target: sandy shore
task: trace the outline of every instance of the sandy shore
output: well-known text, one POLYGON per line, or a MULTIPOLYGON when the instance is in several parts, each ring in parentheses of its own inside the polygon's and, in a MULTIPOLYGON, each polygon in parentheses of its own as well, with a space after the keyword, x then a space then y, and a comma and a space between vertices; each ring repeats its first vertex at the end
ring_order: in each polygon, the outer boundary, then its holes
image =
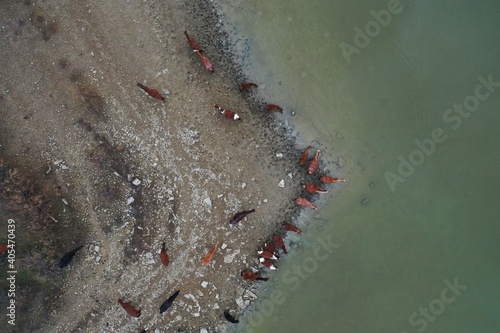
MULTIPOLYGON (((243 310, 235 300, 251 301, 246 291, 256 287, 240 278, 242 269, 257 268, 256 251, 280 226, 299 211, 292 200, 301 192, 300 184, 306 174, 297 162, 300 153, 282 125, 283 115, 266 113, 251 92, 239 93, 241 74, 232 62, 224 34, 218 30, 217 17, 207 2, 157 1, 116 3, 90 0, 74 2, 49 0, 33 2, 4 1, 1 5, 0 111, 2 118, 0 125, 0 223, 4 228, 9 217, 17 222, 17 266, 24 274, 18 281, 18 321, 12 332, 25 332, 35 329, 41 332, 176 332, 198 332, 202 327, 213 333, 229 330, 222 311, 230 309, 237 318, 243 310), (184 29, 197 39, 214 65, 214 74, 205 70, 184 39, 184 29), (62 255, 78 245, 85 247, 66 268, 60 270, 56 265, 62 255), (214 103, 235 110, 243 119, 239 122, 228 121, 213 108, 214 103), (129 301, 143 312, 139 319, 129 317, 117 302, 118 298, 129 301), (257 211, 234 228, 227 223, 234 213, 253 208, 257 211), (139 82, 155 88, 167 98, 164 102, 151 98, 135 85, 139 82), (160 314, 159 308, 163 301, 179 288, 180 296, 168 312, 160 314), (209 265, 201 266, 202 257, 218 240, 222 245, 209 265), (169 249, 170 265, 163 268, 158 255, 163 240, 169 249), (277 187, 284 178, 285 188, 277 187)), ((2 315, 1 327, 8 327, 2 315)), ((6 265, 2 257, 2 275, 6 265)))

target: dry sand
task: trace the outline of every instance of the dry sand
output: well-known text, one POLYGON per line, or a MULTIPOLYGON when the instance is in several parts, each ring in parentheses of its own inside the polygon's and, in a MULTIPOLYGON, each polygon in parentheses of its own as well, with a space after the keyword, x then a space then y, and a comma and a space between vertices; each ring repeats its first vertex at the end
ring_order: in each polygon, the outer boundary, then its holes
MULTIPOLYGON (((16 220, 18 285, 17 296, 17 326, 10 328, 3 313, 0 325, 19 332, 139 332, 146 328, 148 332, 198 332, 202 327, 213 333, 227 331, 223 311, 230 308, 237 318, 242 310, 234 301, 255 285, 241 280, 240 271, 256 266, 256 251, 286 221, 299 211, 292 200, 301 192, 300 185, 306 174, 296 161, 300 154, 283 125, 284 115, 266 113, 252 92, 239 93, 238 86, 242 78, 232 61, 225 35, 218 29, 216 14, 206 1, 49 1, 3 1, 0 5, 1 34, 0 47, 0 217, 3 230, 9 217, 16 220), (186 42, 184 29, 196 38, 214 64, 214 74, 205 70, 186 42), (78 245, 85 245, 68 267, 60 269, 56 265, 62 255, 78 245), (227 120, 211 106, 215 103, 237 111, 243 120, 239 122, 227 120), (139 319, 129 317, 117 302, 118 297, 130 302, 143 312, 139 319), (159 305, 178 288, 182 291, 170 311, 159 315, 159 305), (139 82, 157 89, 166 97, 165 103, 151 98, 135 85, 139 82), (228 222, 235 212, 253 208, 257 211, 233 228, 228 222), (201 266, 201 258, 218 241, 224 244, 208 266, 201 266), (166 241, 171 265, 163 268, 158 255, 162 241, 166 241), (285 179, 285 188, 277 187, 281 179, 285 179)), ((1 261, 3 273, 6 269, 4 256, 1 261)), ((8 299, 2 294, 2 309, 8 299)))

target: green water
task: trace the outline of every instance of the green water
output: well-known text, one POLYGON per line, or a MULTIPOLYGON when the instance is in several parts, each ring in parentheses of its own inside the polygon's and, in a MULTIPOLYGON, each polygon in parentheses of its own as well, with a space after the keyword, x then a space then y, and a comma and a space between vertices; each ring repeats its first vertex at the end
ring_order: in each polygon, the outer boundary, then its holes
POLYGON ((300 237, 302 244, 290 260, 280 261, 280 271, 272 275, 267 300, 260 303, 254 312, 242 320, 243 332, 430 332, 496 332, 500 330, 500 204, 500 130, 500 4, 499 0, 465 1, 394 1, 328 0, 221 1, 222 5, 238 39, 237 47, 250 80, 266 85, 258 88, 265 98, 297 113, 287 120, 305 144, 316 140, 329 156, 341 155, 346 164, 342 169, 331 169, 348 180, 319 211, 322 219, 310 218, 308 231, 300 237), (358 37, 358 49, 354 51, 356 27, 364 31, 368 24, 370 38, 358 37), (378 17, 384 24, 377 23, 373 14, 389 8, 392 12, 390 20, 382 13, 378 17), (454 104, 465 104, 461 112, 453 111, 454 104), (336 243, 325 249, 320 243, 336 243), (352 54, 343 54, 341 45, 352 54))

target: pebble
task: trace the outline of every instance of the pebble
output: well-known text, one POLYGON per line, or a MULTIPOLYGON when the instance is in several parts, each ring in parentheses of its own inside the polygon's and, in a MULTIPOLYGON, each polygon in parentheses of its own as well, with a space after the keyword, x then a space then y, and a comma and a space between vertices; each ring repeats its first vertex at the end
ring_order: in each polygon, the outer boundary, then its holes
POLYGON ((243 297, 240 297, 235 300, 237 304, 240 308, 244 308, 245 306, 244 302, 242 298, 243 297))
POLYGON ((132 182, 132 184, 137 186, 141 184, 141 181, 137 178, 135 178, 132 182))
POLYGON ((202 287, 205 288, 207 287, 208 283, 207 281, 203 281, 201 284, 202 287))
POLYGON ((268 199, 264 199, 263 202, 266 203, 268 202, 268 199))
POLYGON ((96 262, 99 263, 101 259, 101 257, 99 256, 96 257, 96 262))
POLYGON ((338 158, 338 164, 340 168, 344 167, 347 163, 340 155, 338 158))
POLYGON ((224 258, 224 263, 231 263, 233 260, 233 256, 231 255, 226 255, 224 258))
POLYGON ((68 205, 68 201, 64 198, 61 199, 64 204, 67 205, 68 205))
POLYGON ((246 187, 246 183, 242 183, 241 185, 242 189, 245 189, 246 187))
POLYGON ((220 305, 219 307, 218 303, 216 303, 213 305, 213 309, 215 310, 220 309, 220 305))
POLYGON ((224 242, 221 246, 221 249, 224 250, 227 246, 226 242, 225 244, 224 242))
POLYGON ((248 295, 254 299, 258 298, 257 297, 254 293, 249 290, 246 291, 247 295, 248 295))
POLYGON ((95 252, 99 252, 100 250, 100 246, 96 245, 95 247, 94 245, 94 250, 95 252))
POLYGON ((288 173, 288 176, 291 180, 293 178, 293 174, 292 173, 288 173))
POLYGON ((284 179, 281 179, 281 180, 278 185, 280 188, 284 188, 285 187, 285 183, 284 179))
POLYGON ((204 203, 210 208, 212 207, 212 203, 210 198, 208 197, 204 199, 204 203))
POLYGON ((127 205, 128 205, 132 204, 135 200, 133 197, 129 197, 127 200, 127 205))
POLYGON ((208 331, 206 329, 202 328, 201 330, 200 328, 200 333, 208 333, 208 331))
POLYGON ((282 158, 283 157, 283 153, 277 153, 276 156, 278 158, 282 158))

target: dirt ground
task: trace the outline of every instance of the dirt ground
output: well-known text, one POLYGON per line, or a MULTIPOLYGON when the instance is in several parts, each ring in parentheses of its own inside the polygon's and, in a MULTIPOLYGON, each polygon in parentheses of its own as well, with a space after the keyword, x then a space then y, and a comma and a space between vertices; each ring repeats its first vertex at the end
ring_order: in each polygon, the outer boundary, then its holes
MULTIPOLYGON (((16 219, 17 269, 25 273, 18 277, 17 326, 10 328, 3 313, 0 325, 16 332, 148 332, 198 332, 202 327, 211 332, 226 332, 232 324, 226 323, 222 312, 228 308, 238 318, 246 304, 239 306, 235 300, 252 301, 246 290, 254 290, 254 284, 240 280, 240 271, 257 266, 256 251, 280 226, 298 212, 293 200, 301 191, 300 182, 304 182, 305 171, 296 163, 301 151, 287 135, 283 123, 284 115, 265 112, 253 92, 240 93, 237 86, 243 79, 231 59, 224 34, 218 30, 217 17, 206 1, 17 1, 7 0, 0 3, 0 116, 0 224, 4 229, 9 218, 16 219), (183 34, 184 29, 197 39, 214 65, 214 73, 207 72, 189 47, 183 34), (237 111, 243 120, 236 122, 225 119, 213 106, 214 102, 237 111), (60 269, 56 265, 62 255, 78 245, 84 246, 67 267, 60 269), (143 312, 139 318, 129 317, 117 302, 118 298, 129 301, 143 312), (164 102, 151 98, 135 85, 139 82, 157 89, 167 98, 164 102), (253 208, 257 211, 235 227, 228 224, 234 213, 253 208), (178 289, 182 292, 168 313, 159 314, 161 303, 178 289), (202 257, 218 240, 222 245, 209 265, 201 266, 202 257), (166 242, 171 264, 164 268, 158 258, 162 241, 166 242), (285 179, 285 188, 277 187, 281 179, 285 179)), ((6 294, 2 291, 1 304, 7 304, 6 294)), ((3 272, 6 258, 0 258, 3 272)))

